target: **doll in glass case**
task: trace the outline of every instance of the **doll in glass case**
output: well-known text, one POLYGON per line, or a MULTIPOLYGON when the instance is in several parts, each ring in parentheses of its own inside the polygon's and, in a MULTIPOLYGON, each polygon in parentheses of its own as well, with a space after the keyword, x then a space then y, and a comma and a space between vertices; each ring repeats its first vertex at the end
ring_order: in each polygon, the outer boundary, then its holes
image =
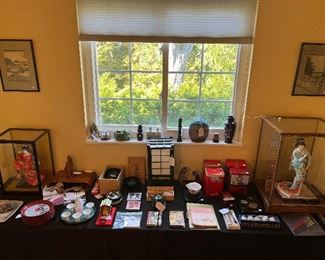
POLYGON ((23 186, 25 185, 36 186, 38 185, 37 173, 35 165, 35 158, 34 158, 31 145, 27 144, 23 145, 21 150, 17 152, 16 160, 15 161, 14 165, 17 172, 18 185, 23 186))
POLYGON ((290 170, 294 170, 295 176, 292 182, 285 181, 278 183, 277 188, 281 196, 287 197, 288 198, 292 198, 300 196, 302 191, 303 185, 309 168, 311 163, 311 156, 309 152, 306 147, 306 144, 304 138, 298 138, 295 145, 295 148, 292 153, 291 160, 289 168, 290 170))

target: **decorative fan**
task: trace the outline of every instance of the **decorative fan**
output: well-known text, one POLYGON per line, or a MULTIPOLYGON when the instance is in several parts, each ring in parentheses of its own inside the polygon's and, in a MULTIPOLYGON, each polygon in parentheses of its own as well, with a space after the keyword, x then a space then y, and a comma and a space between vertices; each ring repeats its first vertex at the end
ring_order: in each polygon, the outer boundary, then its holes
POLYGON ((207 139, 209 132, 209 128, 208 124, 205 121, 201 120, 197 120, 192 123, 189 128, 189 135, 190 139, 194 142, 203 142, 207 139))

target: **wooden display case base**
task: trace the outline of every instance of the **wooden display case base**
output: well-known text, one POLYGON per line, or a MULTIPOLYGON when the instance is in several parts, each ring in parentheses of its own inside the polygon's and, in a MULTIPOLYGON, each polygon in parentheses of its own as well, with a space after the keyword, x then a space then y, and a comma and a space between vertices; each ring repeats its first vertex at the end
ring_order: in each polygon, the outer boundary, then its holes
POLYGON ((258 191, 262 199, 265 209, 269 213, 302 213, 321 214, 325 214, 325 201, 323 197, 319 196, 319 202, 305 202, 300 200, 296 200, 292 201, 282 199, 278 192, 274 188, 271 201, 269 201, 270 193, 265 193, 264 186, 265 188, 264 181, 256 181, 255 184, 258 191))

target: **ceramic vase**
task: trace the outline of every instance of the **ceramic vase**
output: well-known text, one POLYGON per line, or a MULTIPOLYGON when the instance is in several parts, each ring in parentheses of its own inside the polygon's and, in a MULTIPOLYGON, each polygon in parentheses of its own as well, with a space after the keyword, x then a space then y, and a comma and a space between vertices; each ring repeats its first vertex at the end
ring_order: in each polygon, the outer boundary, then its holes
POLYGON ((235 119, 233 116, 228 116, 228 118, 226 122, 225 123, 225 143, 232 143, 232 142, 236 128, 236 124, 235 119))

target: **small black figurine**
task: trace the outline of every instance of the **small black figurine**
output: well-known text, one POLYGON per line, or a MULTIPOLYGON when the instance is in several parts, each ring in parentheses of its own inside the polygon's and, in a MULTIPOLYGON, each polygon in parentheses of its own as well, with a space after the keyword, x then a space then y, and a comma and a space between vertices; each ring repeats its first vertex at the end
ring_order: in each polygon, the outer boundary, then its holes
POLYGON ((142 125, 138 125, 137 134, 137 139, 138 141, 142 141, 143 139, 143 129, 142 125))
POLYGON ((233 139, 236 127, 236 125, 235 118, 232 116, 228 116, 228 120, 225 123, 225 143, 232 143, 232 139, 233 139))
POLYGON ((178 133, 177 142, 182 142, 182 118, 180 117, 178 121, 178 133))

